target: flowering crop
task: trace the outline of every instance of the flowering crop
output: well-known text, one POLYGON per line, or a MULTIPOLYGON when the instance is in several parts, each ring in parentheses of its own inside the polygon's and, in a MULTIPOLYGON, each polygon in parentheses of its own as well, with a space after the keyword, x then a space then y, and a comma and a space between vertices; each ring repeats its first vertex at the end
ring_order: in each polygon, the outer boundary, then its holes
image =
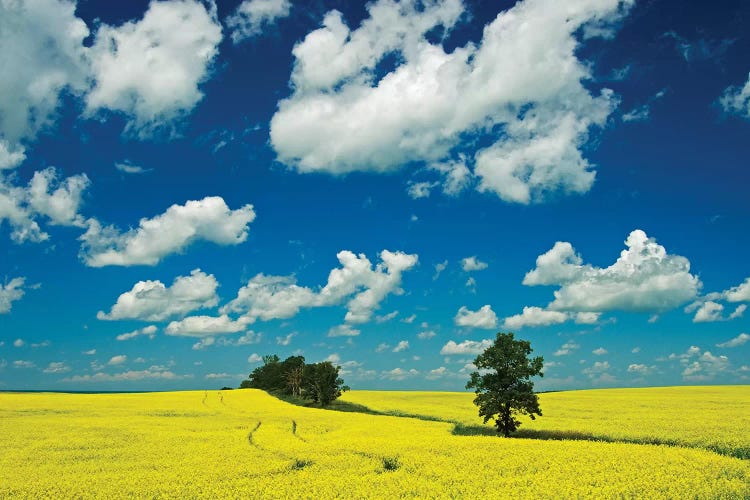
MULTIPOLYGON (((0 394, 0 498, 504 498, 605 498, 616 497, 661 498, 747 498, 750 494, 750 462, 701 449, 670 446, 581 440, 501 439, 490 435, 466 436, 452 434, 454 423, 305 408, 287 404, 256 390, 128 394, 0 394)), ((451 403, 460 395, 436 394, 436 403, 443 397, 446 419, 460 412, 451 403)), ((366 393, 362 397, 387 401, 392 393, 366 393)), ((346 398, 358 399, 361 395, 355 391, 346 398)))

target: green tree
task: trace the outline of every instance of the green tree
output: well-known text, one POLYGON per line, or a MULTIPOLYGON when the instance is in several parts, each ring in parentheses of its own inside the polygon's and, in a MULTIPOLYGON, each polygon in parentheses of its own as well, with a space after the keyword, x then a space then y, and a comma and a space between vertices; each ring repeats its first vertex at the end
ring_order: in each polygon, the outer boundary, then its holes
POLYGON ((344 381, 339 376, 340 367, 334 365, 327 361, 305 365, 303 373, 303 388, 305 396, 322 406, 327 406, 349 388, 343 385, 344 381))
POLYGON ((507 437, 518 428, 520 422, 515 416, 528 414, 532 420, 542 415, 537 396, 533 390, 533 383, 530 378, 537 375, 542 377, 543 357, 528 358, 532 351, 529 341, 514 339, 513 333, 498 333, 493 344, 475 359, 474 364, 481 371, 472 373, 466 389, 475 389, 476 396, 474 402, 479 408, 479 415, 483 417, 485 422, 494 418, 497 431, 507 437))

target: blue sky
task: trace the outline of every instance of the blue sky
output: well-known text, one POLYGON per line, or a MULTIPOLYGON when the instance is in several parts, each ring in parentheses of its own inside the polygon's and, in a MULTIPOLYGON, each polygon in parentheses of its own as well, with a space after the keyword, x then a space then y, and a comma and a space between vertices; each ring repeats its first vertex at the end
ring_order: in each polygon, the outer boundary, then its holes
POLYGON ((474 358, 499 331, 513 331, 545 358, 545 375, 536 388, 548 390, 600 387, 747 383, 750 378, 750 285, 747 159, 750 155, 749 5, 740 1, 697 2, 604 0, 491 2, 460 0, 346 2, 269 0, 132 2, 25 0, 0 5, 0 355, 0 389, 105 390, 161 390, 237 386, 267 353, 336 362, 352 388, 463 390, 474 358))

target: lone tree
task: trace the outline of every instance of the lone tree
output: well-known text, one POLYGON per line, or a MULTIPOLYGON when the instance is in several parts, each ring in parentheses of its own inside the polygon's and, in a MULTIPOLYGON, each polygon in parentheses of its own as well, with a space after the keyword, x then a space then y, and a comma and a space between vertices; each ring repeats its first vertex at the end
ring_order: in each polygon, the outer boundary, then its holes
POLYGON ((533 391, 533 383, 529 378, 533 376, 542 376, 543 357, 528 358, 531 352, 530 342, 523 340, 515 340, 513 333, 498 333, 493 344, 475 359, 474 364, 481 372, 473 372, 466 388, 475 390, 476 395, 474 402, 479 408, 479 415, 483 417, 485 423, 494 417, 497 431, 507 437, 519 427, 520 421, 515 417, 520 414, 529 415, 532 420, 542 415, 537 396, 533 391))

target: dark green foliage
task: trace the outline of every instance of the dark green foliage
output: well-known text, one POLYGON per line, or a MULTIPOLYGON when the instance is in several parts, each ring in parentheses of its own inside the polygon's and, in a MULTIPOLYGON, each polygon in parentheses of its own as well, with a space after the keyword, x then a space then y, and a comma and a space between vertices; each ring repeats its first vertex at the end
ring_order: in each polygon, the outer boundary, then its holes
POLYGON ((339 376, 340 367, 334 366, 330 361, 304 365, 302 381, 303 392, 305 396, 321 406, 328 406, 331 402, 339 397, 346 386, 343 386, 344 381, 339 376))
POLYGON ((476 395, 474 402, 479 408, 479 415, 483 417, 485 422, 494 418, 497 431, 507 437, 519 427, 520 421, 515 417, 520 414, 529 415, 532 420, 542 415, 537 396, 533 390, 533 383, 530 378, 537 375, 542 377, 543 357, 528 358, 531 352, 530 342, 522 340, 515 340, 513 333, 498 333, 495 342, 474 360, 474 364, 481 372, 473 372, 466 388, 475 390, 476 395))
POLYGON ((321 406, 327 406, 349 388, 339 376, 340 367, 334 365, 330 362, 325 362, 310 364, 306 364, 303 356, 292 356, 282 362, 278 356, 274 355, 263 356, 263 365, 253 370, 248 379, 241 383, 240 388, 256 388, 297 398, 302 397, 308 399, 321 406))
POLYGON ((398 457, 383 457, 382 461, 384 470, 389 471, 393 471, 397 470, 400 466, 399 462, 398 457))

